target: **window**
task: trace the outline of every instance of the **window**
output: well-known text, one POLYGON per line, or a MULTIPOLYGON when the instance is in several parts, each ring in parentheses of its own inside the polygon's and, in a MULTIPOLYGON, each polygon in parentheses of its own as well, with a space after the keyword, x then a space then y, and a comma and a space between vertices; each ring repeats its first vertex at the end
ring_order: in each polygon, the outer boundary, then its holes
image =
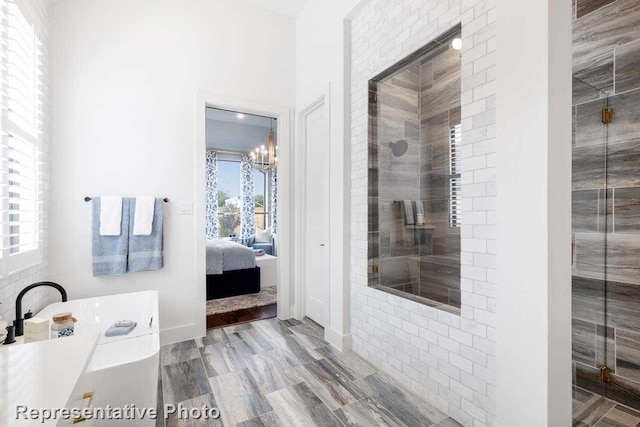
POLYGON ((450 129, 449 146, 450 144, 450 160, 449 197, 450 201, 449 212, 449 222, 451 227, 460 227, 461 221, 461 178, 459 160, 460 154, 461 132, 461 124, 458 124, 450 129))
POLYGON ((37 16, 37 11, 28 9, 27 2, 20 2, 20 7, 12 0, 0 0, 0 19, 6 31, 1 34, 0 53, 2 76, 1 96, 2 114, 1 126, 2 134, 1 152, 2 196, 4 200, 2 212, 2 249, 1 254, 4 266, 2 273, 17 271, 38 263, 41 259, 41 205, 43 182, 41 158, 42 147, 46 137, 46 67, 44 61, 45 54, 33 16, 37 16))
POLYGON ((240 163, 237 161, 226 161, 218 160, 218 235, 221 237, 226 237, 232 234, 240 235, 241 219, 240 175, 240 163))

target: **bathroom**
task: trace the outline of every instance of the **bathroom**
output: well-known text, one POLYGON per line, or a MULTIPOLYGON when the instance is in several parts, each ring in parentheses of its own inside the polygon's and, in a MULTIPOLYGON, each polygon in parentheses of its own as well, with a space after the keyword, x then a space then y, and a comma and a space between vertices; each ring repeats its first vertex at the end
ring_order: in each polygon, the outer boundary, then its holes
MULTIPOLYGON (((33 283, 52 282, 63 286, 68 302, 51 285, 32 288, 21 299, 22 312, 48 318, 65 311, 75 316, 74 337, 24 344, 0 345, 0 389, 30 367, 45 392, 44 407, 94 406, 134 404, 160 413, 147 425, 190 425, 165 411, 165 405, 219 408, 212 425, 435 425, 492 426, 637 425, 640 421, 640 349, 636 264, 636 130, 640 125, 640 4, 634 0, 548 0, 532 3, 496 0, 195 0, 187 5, 166 0, 0 0, 0 25, 4 29, 18 8, 36 53, 27 64, 37 83, 31 105, 38 135, 27 152, 35 166, 17 165, 33 197, 4 207, 0 267, 0 321, 19 321, 18 294, 33 283), (208 330, 204 313, 205 289, 203 152, 207 106, 278 118, 278 198, 278 268, 278 317, 208 330), (92 206, 84 197, 142 194, 169 199, 164 205, 163 269, 113 276, 93 277, 92 206), (305 183, 314 181, 304 168, 305 130, 310 123, 321 137, 327 162, 326 240, 309 239, 301 222, 305 209, 305 183), (322 263, 326 278, 322 326, 306 317, 303 267, 322 263), (134 320, 140 335, 105 342, 104 331, 119 320, 134 320), (53 394, 55 370, 25 353, 36 350, 71 367, 53 394), (18 236, 9 221, 13 209, 24 213, 23 233, 18 236), (326 259, 309 256, 305 247, 326 248, 326 259), (108 386, 121 400, 96 386, 96 381, 108 386)), ((7 126, 9 94, 4 82, 11 80, 7 32, 0 32, 1 145, 8 148, 17 131, 7 126)), ((0 163, 6 200, 14 182, 0 163)), ((0 418, 13 415, 4 398, 0 418)))

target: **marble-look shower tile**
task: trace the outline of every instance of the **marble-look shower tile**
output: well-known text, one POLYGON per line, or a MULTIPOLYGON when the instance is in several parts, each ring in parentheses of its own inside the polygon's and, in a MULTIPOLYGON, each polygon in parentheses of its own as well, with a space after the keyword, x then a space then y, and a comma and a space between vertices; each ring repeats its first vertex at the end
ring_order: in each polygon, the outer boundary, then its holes
POLYGON ((599 9, 597 13, 590 13, 575 21, 573 27, 573 64, 579 63, 594 56, 603 54, 612 50, 617 46, 622 45, 640 38, 640 3, 636 0, 618 0, 599 9))
POLYGON ((242 355, 232 341, 227 341, 206 346, 201 348, 200 352, 208 377, 211 377, 246 368, 242 355))
POLYGON ((613 93, 614 73, 614 66, 613 51, 611 51, 591 58, 578 64, 573 67, 573 104, 575 105, 605 97, 613 93))
MULTIPOLYGON (((607 140, 607 126, 602 123, 602 109, 606 108, 608 104, 606 100, 599 100, 581 104, 576 106, 576 117, 575 140, 574 147, 579 148, 579 147, 596 146, 595 150, 599 150, 603 156, 605 152, 605 144, 607 140)), ((604 159, 601 167, 604 167, 604 159)))
POLYGON ((640 88, 640 39, 616 48, 615 53, 615 91, 618 93, 640 88))
MULTIPOLYGON (((581 388, 598 395, 604 395, 605 391, 605 387, 600 381, 600 373, 599 369, 594 367, 575 362, 575 379, 574 383, 581 388)), ((583 408, 589 406, 591 402, 587 401, 582 407, 583 408)), ((592 399, 593 396, 589 398, 592 399)))
POLYGON ((577 319, 572 319, 572 359, 591 366, 595 366, 596 348, 596 325, 592 323, 577 319))
POLYGON ((309 364, 303 365, 297 368, 297 372, 330 410, 335 410, 365 397, 365 393, 351 380, 341 377, 341 373, 334 366, 323 359, 309 364))
POLYGON ((233 425, 256 417, 271 412, 272 408, 266 399, 262 394, 260 389, 248 369, 229 373, 210 378, 209 382, 225 425, 233 425))
POLYGON ((638 322, 638 313, 640 309, 640 286, 609 281, 605 284, 603 280, 593 279, 583 277, 573 276, 572 283, 572 309, 573 317, 614 328, 620 328, 633 331, 640 332, 640 322, 638 322))
POLYGON ((636 234, 615 233, 611 234, 607 234, 606 245, 606 280, 640 285, 640 259, 637 255, 640 251, 640 237, 636 234))
MULTIPOLYGON (((166 423, 166 427, 204 427, 225 426, 221 418, 215 419, 206 419, 202 418, 198 419, 180 419, 177 414, 169 414, 166 423)), ((208 408, 216 408, 217 406, 213 395, 211 393, 200 396, 177 403, 181 404, 187 411, 193 408, 201 408, 205 406, 208 408)))
POLYGON ((615 188, 613 196, 613 209, 610 210, 609 215, 611 219, 608 223, 613 225, 615 232, 630 233, 640 233, 640 187, 628 187, 626 188, 615 188))
MULTIPOLYGON (((631 144, 636 143, 640 140, 640 129, 638 126, 638 117, 640 114, 640 89, 631 91, 615 95, 608 99, 608 107, 613 110, 612 122, 608 126, 607 140, 609 145, 609 150, 611 153, 611 148, 616 148, 617 144, 623 142, 631 144)), ((632 145, 620 145, 624 149, 629 150, 632 145)))
POLYGON ((415 396, 398 388, 385 374, 377 373, 357 381, 357 383, 369 396, 374 398, 388 410, 393 412, 399 420, 408 426, 412 426, 433 425, 447 418, 443 413, 415 396))
POLYGON ((640 139, 634 141, 621 143, 612 143, 608 144, 608 151, 607 170, 606 174, 607 184, 610 188, 615 187, 625 187, 640 186, 640 139))
POLYGON ((593 395, 578 412, 573 414, 574 427, 578 423, 583 423, 588 426, 592 425, 598 421, 603 417, 615 406, 616 403, 597 395, 593 395))
POLYGON ((290 427, 296 427, 300 426, 311 427, 343 427, 343 425, 329 409, 309 387, 306 383, 302 382, 293 386, 266 395, 267 400, 274 409, 283 426, 290 427))
POLYGON ((577 18, 581 17, 595 11, 612 2, 616 0, 576 0, 576 14, 577 18))
POLYGON ((334 412, 340 421, 346 426, 351 426, 406 427, 393 413, 379 402, 369 396, 358 401, 342 407, 334 412))
POLYGON ((417 282, 419 277, 418 265, 418 261, 413 260, 408 257, 396 257, 392 258, 384 258, 380 260, 380 266, 379 268, 381 280, 381 284, 384 286, 390 286, 414 282, 417 282))
POLYGON ((616 370, 615 349, 615 328, 610 327, 606 327, 602 325, 596 325, 596 366, 601 366, 605 365, 609 367, 614 374, 616 370))
POLYGON ((605 153, 604 146, 589 146, 585 147, 579 147, 573 148, 572 177, 572 187, 573 191, 580 190, 604 188, 605 179, 605 153))
POLYGON ((606 397, 614 400, 619 403, 630 407, 637 410, 640 410, 640 383, 621 376, 617 374, 611 374, 611 381, 607 384, 606 391, 606 397))
POLYGON ((579 276, 604 279, 605 275, 605 253, 606 245, 607 241, 605 233, 575 233, 574 240, 574 256, 575 260, 573 268, 573 274, 579 276))
POLYGON ((275 412, 273 411, 268 413, 252 419, 237 424, 235 427, 282 427, 283 425, 280 421, 275 412))
POLYGON ((640 412, 625 407, 621 405, 617 405, 607 413, 594 427, 637 427, 640 423, 640 412))
POLYGON ((382 83, 385 84, 396 86, 410 90, 416 92, 420 91, 420 67, 418 63, 411 65, 394 74, 386 80, 382 83))
POLYGON ((161 347, 160 357, 161 363, 163 366, 199 357, 199 352, 195 340, 191 340, 167 345, 161 347))
POLYGON ((211 389, 208 381, 206 372, 201 359, 197 358, 168 365, 162 367, 162 384, 165 404, 181 402, 196 397, 211 393, 211 389))
POLYGON ((581 190, 572 192, 572 230, 574 233, 581 232, 598 232, 603 222, 603 213, 604 215, 602 192, 601 190, 594 189, 592 190, 581 190))
POLYGON ((640 381, 640 334, 622 329, 616 329, 616 373, 620 376, 636 381, 640 381))

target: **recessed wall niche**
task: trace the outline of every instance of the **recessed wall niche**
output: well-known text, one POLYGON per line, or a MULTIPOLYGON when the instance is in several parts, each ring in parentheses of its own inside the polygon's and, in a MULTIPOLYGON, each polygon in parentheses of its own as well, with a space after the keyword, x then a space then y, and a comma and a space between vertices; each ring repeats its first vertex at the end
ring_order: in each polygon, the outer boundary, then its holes
POLYGON ((369 112, 368 159, 369 177, 368 200, 369 209, 368 240, 368 282, 369 286, 451 312, 459 313, 461 301, 460 292, 460 254, 461 198, 460 147, 462 134, 461 123, 461 26, 457 25, 416 52, 369 80, 369 112))

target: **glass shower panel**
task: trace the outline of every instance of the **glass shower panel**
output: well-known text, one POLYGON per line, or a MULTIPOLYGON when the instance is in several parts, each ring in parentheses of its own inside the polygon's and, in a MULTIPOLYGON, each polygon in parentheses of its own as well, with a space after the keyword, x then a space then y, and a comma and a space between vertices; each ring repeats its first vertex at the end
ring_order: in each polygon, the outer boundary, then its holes
POLYGON ((450 311, 458 312, 460 305, 460 227, 462 220, 460 197, 461 188, 460 149, 462 138, 460 99, 461 91, 461 51, 453 47, 452 40, 460 38, 461 28, 456 27, 409 57, 372 79, 369 90, 369 286, 450 311))
MULTIPOLYGON (((600 367, 609 366, 612 356, 610 352, 612 348, 610 341, 611 331, 607 329, 606 296, 606 247, 610 205, 606 179, 607 161, 607 127, 602 121, 602 115, 608 106, 607 98, 573 106, 572 219, 572 343, 574 371, 574 383, 594 393, 605 395, 604 385, 600 380, 600 367)), ((580 389, 576 389, 576 397, 580 398, 580 389)))

